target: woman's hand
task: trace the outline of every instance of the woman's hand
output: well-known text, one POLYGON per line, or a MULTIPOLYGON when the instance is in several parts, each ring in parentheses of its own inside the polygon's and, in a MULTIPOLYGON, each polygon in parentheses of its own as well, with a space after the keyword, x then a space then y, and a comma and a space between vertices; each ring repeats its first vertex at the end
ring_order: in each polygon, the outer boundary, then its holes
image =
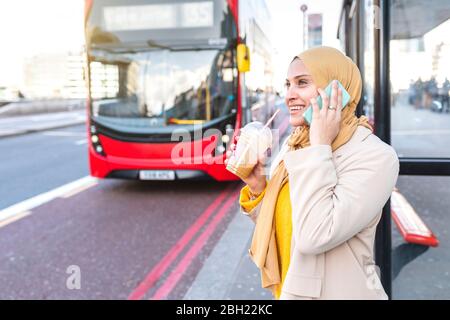
POLYGON ((318 145, 331 145, 334 140, 339 133, 340 127, 342 104, 342 90, 338 88, 337 81, 333 81, 331 97, 330 100, 323 89, 318 88, 318 91, 322 99, 322 109, 319 109, 316 98, 311 99, 313 110, 312 122, 310 128, 310 142, 311 146, 318 145), (333 109, 329 109, 330 106, 335 108, 333 109))
MULTIPOLYGON (((256 195, 261 193, 265 189, 266 185, 266 179, 265 174, 264 163, 265 159, 258 159, 258 162, 248 177, 241 180, 249 186, 251 192, 256 195)), ((230 150, 226 152, 226 156, 225 165, 226 165, 229 159, 234 156, 233 154, 236 147, 235 143, 230 145, 230 150)), ((236 140, 238 140, 240 136, 236 136, 236 140)))

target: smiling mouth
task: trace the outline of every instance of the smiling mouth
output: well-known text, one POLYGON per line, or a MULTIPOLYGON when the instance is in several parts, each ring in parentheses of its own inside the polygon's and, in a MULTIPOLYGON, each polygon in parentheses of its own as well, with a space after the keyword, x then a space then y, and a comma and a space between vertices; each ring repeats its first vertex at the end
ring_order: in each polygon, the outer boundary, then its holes
POLYGON ((307 107, 304 105, 291 105, 293 106, 289 106, 289 110, 291 114, 296 113, 297 113, 304 110, 307 107))

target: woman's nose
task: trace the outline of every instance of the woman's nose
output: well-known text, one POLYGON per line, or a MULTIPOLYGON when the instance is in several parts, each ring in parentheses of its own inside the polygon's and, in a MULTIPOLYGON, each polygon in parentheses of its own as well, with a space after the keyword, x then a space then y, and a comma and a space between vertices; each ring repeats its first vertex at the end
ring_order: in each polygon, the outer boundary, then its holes
POLYGON ((286 97, 288 101, 296 99, 299 95, 298 94, 293 86, 292 86, 288 88, 286 93, 286 97))

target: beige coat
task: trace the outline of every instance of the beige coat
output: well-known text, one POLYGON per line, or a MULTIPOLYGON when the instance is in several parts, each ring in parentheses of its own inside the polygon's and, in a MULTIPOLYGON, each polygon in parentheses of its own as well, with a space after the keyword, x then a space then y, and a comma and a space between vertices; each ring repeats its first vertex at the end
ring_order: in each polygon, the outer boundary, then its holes
MULTIPOLYGON (((367 128, 359 126, 350 140, 334 152, 326 145, 314 146, 288 152, 286 142, 272 163, 271 172, 282 158, 289 174, 290 195, 292 208, 292 232, 290 264, 282 290, 280 299, 388 299, 377 274, 373 254, 376 227, 381 217, 382 209, 389 198, 397 180, 399 171, 399 161, 396 153, 392 147, 382 141, 367 128)), ((242 212, 256 222, 261 204, 248 213, 242 212)))

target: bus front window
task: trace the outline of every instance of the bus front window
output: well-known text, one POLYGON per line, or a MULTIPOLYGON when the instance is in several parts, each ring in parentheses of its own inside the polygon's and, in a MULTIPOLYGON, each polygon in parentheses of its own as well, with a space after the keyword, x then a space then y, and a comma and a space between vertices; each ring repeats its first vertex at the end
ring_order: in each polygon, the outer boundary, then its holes
POLYGON ((162 126, 184 124, 194 124, 207 122, 234 112, 236 101, 234 95, 237 84, 237 73, 234 63, 232 51, 212 49, 193 51, 174 51, 162 49, 133 53, 113 53, 99 52, 91 57, 90 68, 90 92, 93 100, 91 110, 92 116, 106 119, 111 118, 116 122, 123 118, 123 123, 132 123, 129 119, 139 119, 139 126, 162 126))

